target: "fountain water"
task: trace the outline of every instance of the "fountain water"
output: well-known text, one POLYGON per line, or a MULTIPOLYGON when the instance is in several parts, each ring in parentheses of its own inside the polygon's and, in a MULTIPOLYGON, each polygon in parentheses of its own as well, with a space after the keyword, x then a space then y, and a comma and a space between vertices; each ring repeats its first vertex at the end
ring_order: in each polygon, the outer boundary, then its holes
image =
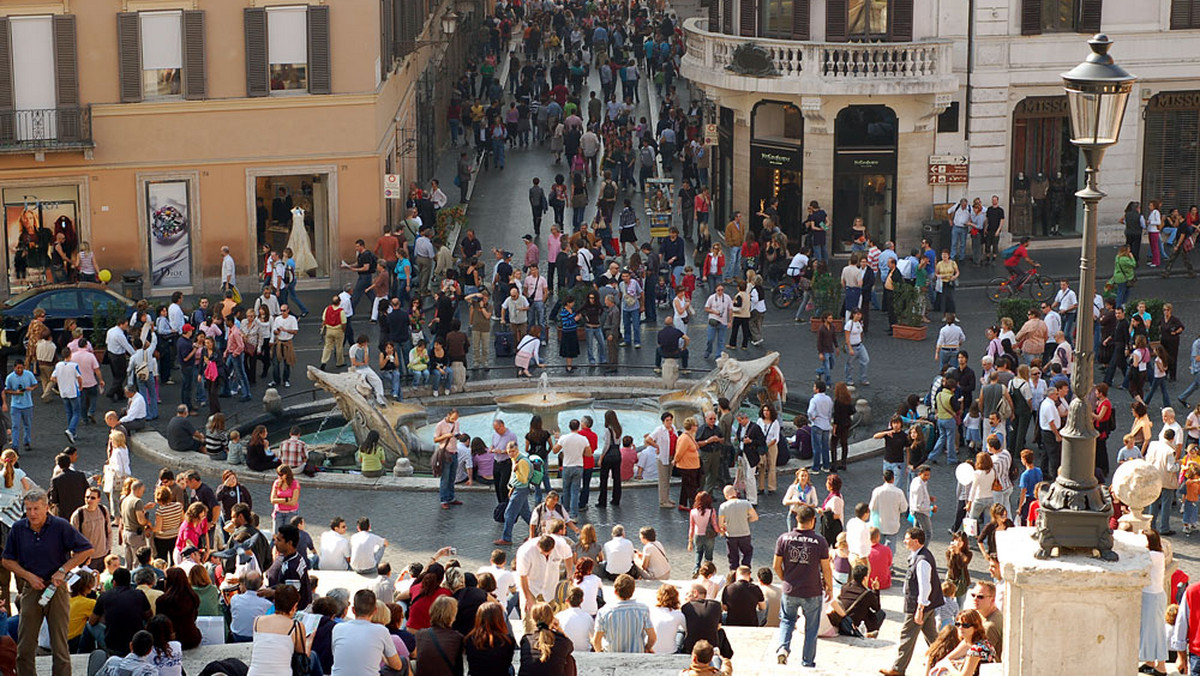
POLYGON ((668 393, 658 397, 661 409, 674 412, 677 419, 684 416, 697 414, 716 409, 717 402, 722 396, 729 400, 732 409, 736 410, 749 390, 761 380, 768 381, 767 389, 772 399, 782 399, 786 394, 784 381, 778 367, 779 352, 771 352, 763 357, 751 361, 741 362, 723 353, 717 358, 717 367, 706 375, 696 384, 687 389, 668 393))
POLYGON ((507 413, 518 412, 535 414, 541 417, 546 430, 553 434, 559 432, 558 414, 564 410, 590 407, 594 399, 589 393, 552 390, 547 373, 544 370, 539 379, 536 394, 521 394, 501 396, 494 398, 501 412, 507 413))

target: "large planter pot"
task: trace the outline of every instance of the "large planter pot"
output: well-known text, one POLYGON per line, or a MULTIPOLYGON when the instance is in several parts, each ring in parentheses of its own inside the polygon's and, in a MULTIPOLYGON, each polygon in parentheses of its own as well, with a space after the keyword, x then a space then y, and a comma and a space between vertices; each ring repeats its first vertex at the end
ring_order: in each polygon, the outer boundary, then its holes
POLYGON ((892 331, 892 336, 899 339, 915 341, 924 341, 927 335, 927 327, 923 325, 916 327, 901 325, 891 325, 892 331))
MULTIPOLYGON (((834 318, 832 322, 832 328, 835 333, 839 334, 843 332, 844 324, 844 319, 834 318)), ((818 332, 823 322, 820 318, 813 317, 815 318, 810 318, 810 328, 812 333, 818 332)))

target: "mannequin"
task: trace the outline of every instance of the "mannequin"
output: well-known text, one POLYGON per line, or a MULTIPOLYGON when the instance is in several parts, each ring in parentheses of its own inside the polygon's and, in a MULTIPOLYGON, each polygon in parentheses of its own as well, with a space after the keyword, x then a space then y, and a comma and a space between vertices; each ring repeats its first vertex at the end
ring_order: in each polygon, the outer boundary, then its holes
POLYGON ((305 276, 310 272, 317 269, 318 264, 313 253, 305 221, 305 210, 299 207, 291 209, 292 219, 292 225, 287 245, 292 251, 296 266, 296 272, 297 278, 305 276))
POLYGON ((1060 169, 1050 181, 1049 192, 1049 206, 1051 230, 1051 236, 1061 236, 1061 222, 1067 200, 1067 190, 1066 181, 1060 169))
POLYGON ((1024 172, 1019 171, 1014 181, 1011 211, 1010 231, 1015 235, 1022 235, 1031 233, 1030 183, 1024 172))
POLYGON ((1047 198, 1049 190, 1049 180, 1045 173, 1039 170, 1035 176, 1030 186, 1033 203, 1034 219, 1034 225, 1040 225, 1042 236, 1049 236, 1049 212, 1047 198))

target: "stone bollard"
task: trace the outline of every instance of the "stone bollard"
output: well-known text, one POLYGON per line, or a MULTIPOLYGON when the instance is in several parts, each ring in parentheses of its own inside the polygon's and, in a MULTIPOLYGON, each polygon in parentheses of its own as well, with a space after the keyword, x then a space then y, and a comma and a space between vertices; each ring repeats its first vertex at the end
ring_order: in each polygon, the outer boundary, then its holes
POLYGON ((664 387, 669 390, 674 389, 679 377, 679 360, 676 358, 663 358, 661 367, 662 369, 662 379, 664 387))
POLYGON ((265 392, 262 399, 262 404, 266 412, 274 416, 279 417, 283 416, 283 407, 281 398, 276 388, 268 388, 265 392))
POLYGON ((410 477, 414 475, 414 469, 409 459, 405 457, 399 457, 396 462, 393 469, 393 475, 396 477, 410 477))

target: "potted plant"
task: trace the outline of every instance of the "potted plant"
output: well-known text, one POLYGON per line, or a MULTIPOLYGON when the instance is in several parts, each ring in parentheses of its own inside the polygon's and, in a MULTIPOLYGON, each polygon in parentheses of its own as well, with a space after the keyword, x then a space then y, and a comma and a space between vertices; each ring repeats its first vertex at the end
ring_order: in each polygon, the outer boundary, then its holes
POLYGON ((891 326, 893 337, 906 340, 923 341, 927 335, 927 327, 924 322, 923 317, 921 292, 914 284, 902 283, 894 290, 892 301, 894 305, 898 323, 891 326))
POLYGON ((840 279, 827 272, 819 272, 814 278, 812 284, 812 301, 814 305, 814 312, 810 320, 810 328, 813 333, 817 332, 821 324, 821 318, 827 312, 833 315, 833 331, 840 334, 843 330, 843 289, 840 283, 840 279))
POLYGON ((447 240, 448 235, 458 236, 467 222, 467 211, 465 205, 460 204, 452 207, 446 207, 438 211, 436 222, 434 226, 435 236, 453 246, 454 242, 447 240))
POLYGON ((107 331, 118 323, 124 314, 123 306, 115 302, 106 302, 104 303, 93 303, 92 322, 92 329, 89 339, 92 345, 94 354, 98 362, 103 362, 106 351, 106 339, 107 331))

